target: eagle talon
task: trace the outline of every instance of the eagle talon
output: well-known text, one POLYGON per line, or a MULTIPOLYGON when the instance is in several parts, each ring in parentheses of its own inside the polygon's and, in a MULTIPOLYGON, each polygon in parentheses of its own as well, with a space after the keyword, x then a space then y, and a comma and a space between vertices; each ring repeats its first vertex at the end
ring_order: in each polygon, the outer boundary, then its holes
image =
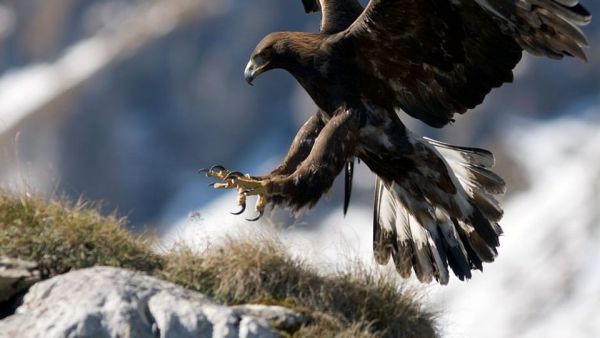
POLYGON ((239 212, 229 212, 233 215, 241 215, 246 209, 246 201, 247 197, 240 188, 238 191, 237 202, 241 209, 239 212))
POLYGON ((243 177, 247 177, 244 174, 238 171, 234 172, 231 172, 227 174, 224 178, 224 180, 233 179, 237 179, 243 177))
POLYGON ((230 212, 230 214, 235 215, 237 216, 243 214, 246 209, 246 204, 242 204, 244 205, 241 205, 241 210, 237 212, 230 212))
POLYGON ((267 200, 265 196, 261 194, 258 197, 255 208, 258 213, 257 217, 253 219, 245 219, 248 221, 255 222, 253 221, 258 221, 264 215, 266 206, 267 206, 267 200))
POLYGON ((205 173, 207 177, 215 178, 220 180, 224 180, 230 173, 230 171, 220 165, 215 165, 208 169, 202 169, 198 172, 203 173, 205 173))
POLYGON ((258 213, 260 214, 256 217, 252 219, 250 219, 246 218, 247 221, 251 222, 255 222, 259 220, 264 215, 264 211, 258 213))
POLYGON ((265 182, 267 181, 254 179, 247 176, 238 176, 236 177, 231 177, 229 178, 238 189, 241 189, 241 192, 248 196, 255 195, 262 195, 266 194, 266 187, 265 182))
POLYGON ((266 206, 268 202, 266 184, 267 181, 253 177, 248 174, 244 174, 238 171, 231 171, 219 165, 216 165, 208 169, 201 169, 199 172, 206 174, 206 176, 220 180, 222 182, 215 182, 208 185, 216 189, 230 189, 237 188, 238 192, 237 203, 242 209, 236 212, 229 212, 233 215, 240 215, 246 211, 246 202, 247 196, 258 196, 255 208, 258 213, 257 217, 250 219, 246 219, 249 221, 257 221, 264 216, 266 206))

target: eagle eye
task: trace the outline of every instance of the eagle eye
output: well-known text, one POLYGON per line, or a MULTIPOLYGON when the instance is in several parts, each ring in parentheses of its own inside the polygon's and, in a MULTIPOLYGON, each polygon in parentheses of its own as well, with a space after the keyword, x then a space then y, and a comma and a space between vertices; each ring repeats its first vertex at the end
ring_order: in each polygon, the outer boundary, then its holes
POLYGON ((265 54, 264 51, 259 53, 254 57, 254 60, 253 60, 256 65, 259 66, 263 65, 268 62, 268 59, 266 53, 265 54))

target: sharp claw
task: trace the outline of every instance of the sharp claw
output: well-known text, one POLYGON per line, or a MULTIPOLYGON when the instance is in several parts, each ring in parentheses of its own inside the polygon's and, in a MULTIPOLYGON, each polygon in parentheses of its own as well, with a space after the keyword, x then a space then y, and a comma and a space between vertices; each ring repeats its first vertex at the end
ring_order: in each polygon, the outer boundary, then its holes
POLYGON ((237 172, 232 172, 226 175, 223 180, 227 180, 229 179, 242 177, 244 176, 243 173, 239 172, 235 171, 237 172))
POLYGON ((258 195, 256 210, 259 214, 254 218, 245 220, 252 222, 257 221, 263 217, 265 212, 265 207, 267 204, 267 198, 263 194, 265 188, 263 185, 262 181, 249 175, 245 175, 239 171, 231 172, 219 164, 206 169, 199 170, 200 173, 206 173, 206 176, 215 178, 219 181, 208 184, 208 186, 217 189, 228 189, 237 188, 238 192, 238 197, 237 204, 240 206, 241 210, 234 212, 229 212, 233 215, 242 215, 246 210, 246 199, 248 195, 258 195))
POLYGON ((209 170, 210 171, 218 170, 221 171, 225 171, 226 169, 221 165, 216 165, 212 166, 209 170))
POLYGON ((260 211, 258 216, 256 218, 250 219, 246 219, 247 221, 254 222, 259 220, 264 215, 264 211, 260 211))
POLYGON ((234 215, 238 216, 236 215, 241 215, 246 209, 246 204, 242 204, 244 205, 241 205, 241 210, 237 212, 230 212, 230 214, 234 215))

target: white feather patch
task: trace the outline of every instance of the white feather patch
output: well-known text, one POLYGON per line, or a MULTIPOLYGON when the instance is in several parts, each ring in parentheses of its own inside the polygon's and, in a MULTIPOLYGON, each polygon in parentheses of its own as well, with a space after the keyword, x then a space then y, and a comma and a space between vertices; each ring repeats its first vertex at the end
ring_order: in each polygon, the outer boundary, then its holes
POLYGON ((394 198, 388 189, 387 190, 384 185, 382 188, 382 193, 380 203, 379 218, 379 224, 382 225, 385 231, 391 232, 395 231, 394 226, 397 217, 396 204, 394 198))
POLYGON ((429 240, 425 229, 417 220, 413 215, 409 215, 409 224, 414 246, 414 253, 418 265, 415 269, 419 280, 424 283, 432 283, 434 271, 431 262, 429 244, 429 240))

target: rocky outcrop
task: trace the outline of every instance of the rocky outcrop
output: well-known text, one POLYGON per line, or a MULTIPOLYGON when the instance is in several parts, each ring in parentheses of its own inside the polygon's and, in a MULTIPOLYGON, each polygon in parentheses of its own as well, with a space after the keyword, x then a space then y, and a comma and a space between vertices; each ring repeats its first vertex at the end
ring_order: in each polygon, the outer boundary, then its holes
POLYGON ((37 268, 37 264, 21 260, 4 257, 0 257, 0 303, 10 299, 15 295, 27 289, 32 285, 40 280, 40 274, 37 268))
POLYGON ((0 257, 0 319, 14 311, 16 305, 20 303, 20 297, 27 289, 40 280, 40 273, 37 269, 37 264, 21 260, 4 257, 0 257))
POLYGON ((138 272, 106 267, 97 267, 73 272, 35 284, 24 297, 24 301, 15 314, 0 321, 0 337, 123 337, 274 337, 278 336, 276 329, 298 328, 309 319, 285 308, 253 305, 232 307, 224 306, 201 294, 138 272))
POLYGON ((302 326, 312 321, 312 318, 299 314, 294 311, 284 307, 278 306, 272 306, 253 304, 247 304, 245 305, 239 305, 232 308, 237 314, 256 317, 267 320, 273 327, 279 330, 287 332, 295 332, 302 326))

